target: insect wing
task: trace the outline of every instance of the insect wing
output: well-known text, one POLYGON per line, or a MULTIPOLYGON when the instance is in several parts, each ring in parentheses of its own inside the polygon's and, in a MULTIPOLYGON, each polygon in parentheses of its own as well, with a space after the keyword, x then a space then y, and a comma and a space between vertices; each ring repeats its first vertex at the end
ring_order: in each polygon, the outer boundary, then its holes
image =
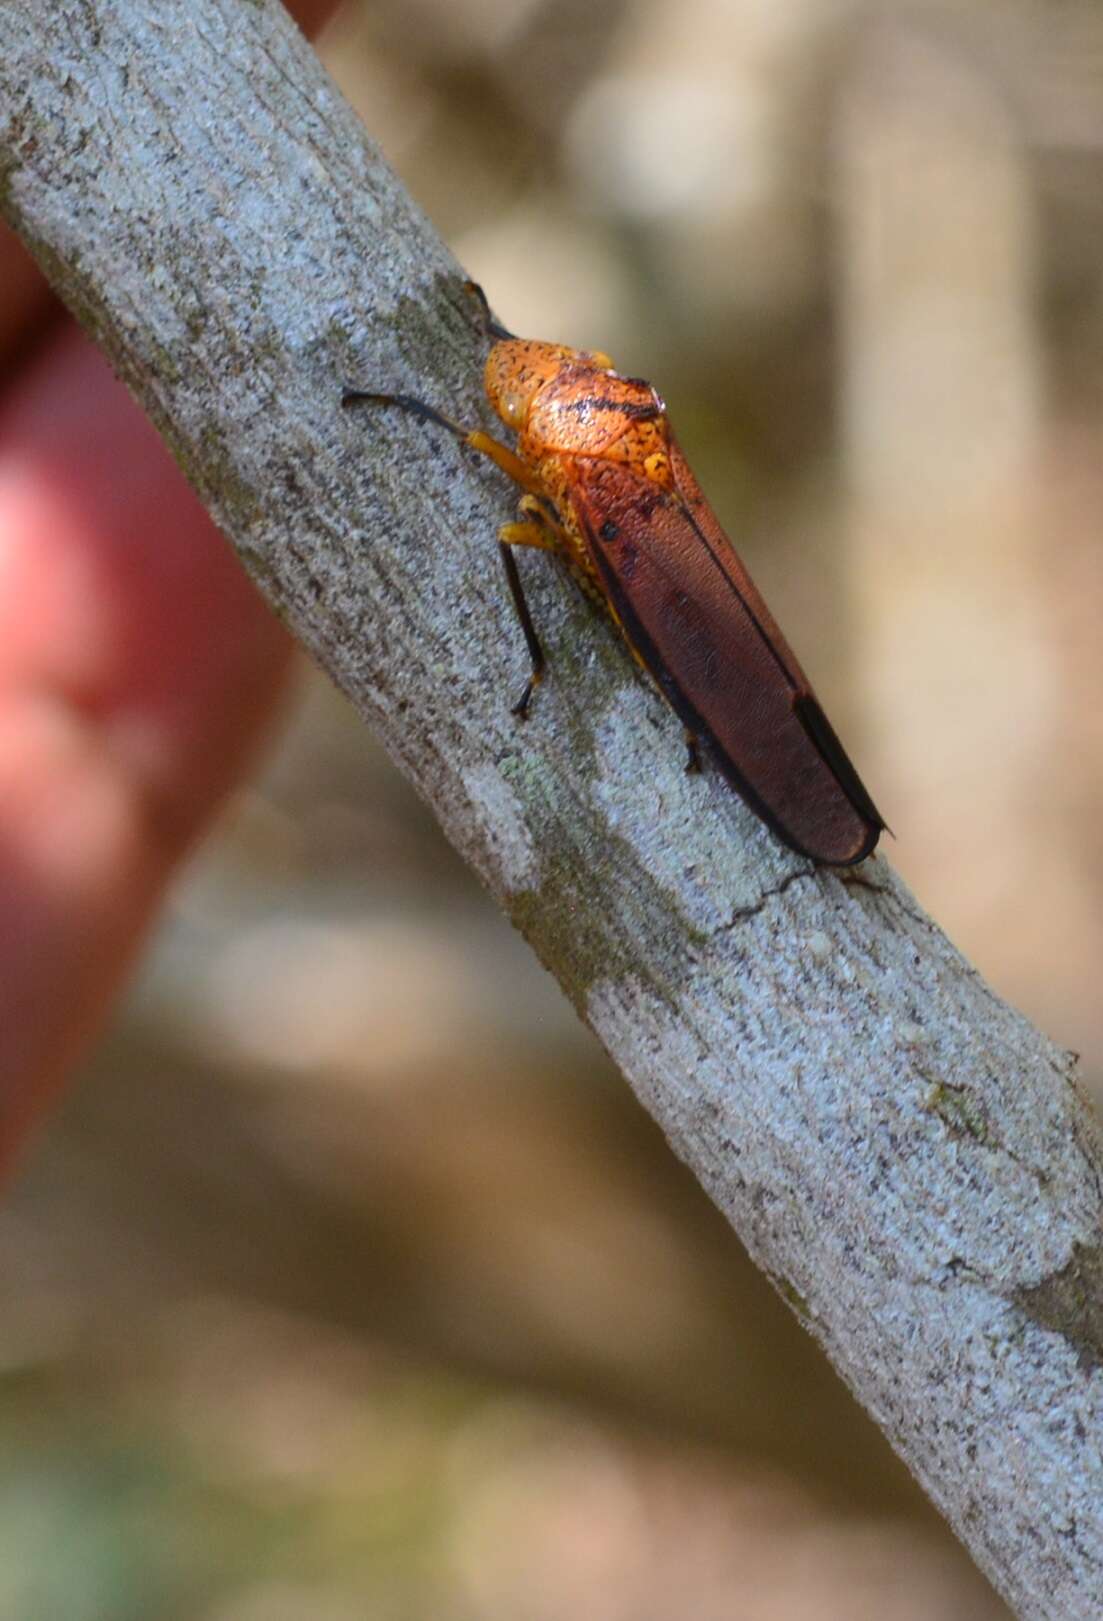
POLYGON ((851 865, 871 853, 884 824, 773 618, 703 497, 677 446, 670 446, 677 493, 669 493, 624 463, 581 457, 574 462, 571 498, 599 576, 628 638, 686 726, 710 745, 725 775, 749 805, 787 845, 813 859, 837 865, 851 865))

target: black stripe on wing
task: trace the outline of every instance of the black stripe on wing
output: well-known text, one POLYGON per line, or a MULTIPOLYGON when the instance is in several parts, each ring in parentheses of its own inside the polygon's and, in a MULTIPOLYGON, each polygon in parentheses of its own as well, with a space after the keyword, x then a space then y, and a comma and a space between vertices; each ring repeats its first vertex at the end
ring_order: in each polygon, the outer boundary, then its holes
MULTIPOLYGON (((755 607, 684 500, 651 488, 638 514, 640 528, 649 531, 656 509, 662 506, 688 523, 710 565, 746 617, 787 687, 794 717, 858 818, 869 827, 868 837, 854 860, 863 859, 876 845, 878 833, 887 826, 806 680, 792 669, 755 607)), ((576 511, 585 530, 590 552, 626 635, 686 726, 709 741, 723 762, 726 774, 754 811, 788 846, 816 859, 816 853, 801 843, 755 790, 680 683, 670 675, 650 633, 643 624, 619 573, 611 565, 602 540, 612 540, 620 531, 607 520, 596 533, 584 502, 576 502, 576 511)), ((649 565, 677 592, 684 591, 684 581, 657 547, 648 549, 649 565)))
POLYGON ((811 693, 795 696, 794 709, 802 726, 833 773, 850 802, 861 817, 881 831, 889 827, 874 803, 822 708, 811 693))

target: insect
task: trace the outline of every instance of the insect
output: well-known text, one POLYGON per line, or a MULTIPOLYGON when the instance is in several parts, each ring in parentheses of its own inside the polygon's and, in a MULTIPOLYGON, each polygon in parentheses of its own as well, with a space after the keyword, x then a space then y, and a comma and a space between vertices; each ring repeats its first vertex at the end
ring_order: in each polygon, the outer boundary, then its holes
POLYGON ((479 429, 469 431, 414 397, 349 390, 341 403, 391 404, 446 429, 490 459, 522 488, 518 518, 498 531, 501 556, 533 670, 514 712, 524 718, 546 662, 523 592, 514 549, 526 546, 559 553, 582 588, 601 604, 686 729, 692 768, 700 739, 743 800, 788 847, 819 862, 848 867, 869 856, 886 826, 822 709, 803 671, 703 495, 671 431, 663 401, 650 382, 617 374, 608 355, 513 336, 494 321, 481 288, 467 284, 481 306, 490 347, 484 381, 491 405, 517 439, 514 450, 479 429))

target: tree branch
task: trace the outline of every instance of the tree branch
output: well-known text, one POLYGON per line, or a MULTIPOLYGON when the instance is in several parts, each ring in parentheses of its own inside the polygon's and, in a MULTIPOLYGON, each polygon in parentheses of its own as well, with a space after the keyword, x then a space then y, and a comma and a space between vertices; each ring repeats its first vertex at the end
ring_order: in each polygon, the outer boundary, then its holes
POLYGON ((480 413, 483 341, 458 268, 399 186, 283 12, 270 1, 9 0, 0 7, 0 205, 145 407, 263 589, 376 730, 607 1048, 750 1248, 1022 1618, 1096 1616, 1103 1585, 1103 1264, 1100 1137, 1073 1080, 1073 1062, 993 996, 878 857, 852 875, 817 871, 781 849, 714 774, 685 778, 677 729, 604 626, 544 558, 533 559, 525 577, 552 665, 525 727, 508 712, 526 669, 491 540, 512 499, 493 470, 472 465, 450 439, 395 412, 342 414, 344 384, 414 392, 468 422, 480 413))

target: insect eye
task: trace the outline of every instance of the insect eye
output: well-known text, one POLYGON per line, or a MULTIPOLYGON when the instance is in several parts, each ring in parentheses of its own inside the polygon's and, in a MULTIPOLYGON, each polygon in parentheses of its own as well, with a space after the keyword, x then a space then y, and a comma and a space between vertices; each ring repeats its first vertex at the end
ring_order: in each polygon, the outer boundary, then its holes
POLYGON ((520 429, 524 424, 526 412, 526 404, 525 397, 518 392, 510 391, 502 395, 500 405, 500 414, 508 426, 514 429, 520 429))

